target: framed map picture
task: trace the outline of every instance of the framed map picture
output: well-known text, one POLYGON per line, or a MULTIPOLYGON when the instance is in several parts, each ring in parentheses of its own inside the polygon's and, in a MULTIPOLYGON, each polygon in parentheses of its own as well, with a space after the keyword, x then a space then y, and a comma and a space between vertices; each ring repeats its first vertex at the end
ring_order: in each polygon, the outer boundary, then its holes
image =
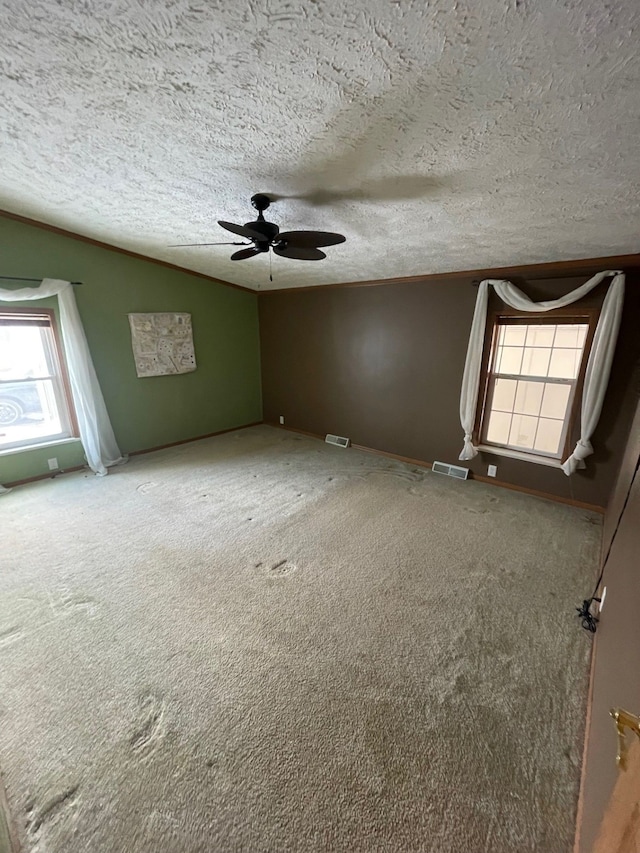
POLYGON ((192 332, 191 315, 187 313, 133 313, 128 315, 131 331, 133 353, 138 378, 184 373, 194 371, 196 366, 192 332))

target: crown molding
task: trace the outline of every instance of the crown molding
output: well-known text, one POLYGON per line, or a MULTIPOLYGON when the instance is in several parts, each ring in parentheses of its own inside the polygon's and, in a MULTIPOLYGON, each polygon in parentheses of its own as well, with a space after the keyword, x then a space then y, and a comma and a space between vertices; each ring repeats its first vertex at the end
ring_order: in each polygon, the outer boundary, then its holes
POLYGON ((257 291, 261 297, 277 294, 343 288, 368 287, 395 284, 406 284, 432 282, 437 283, 452 281, 470 281, 474 283, 486 278, 511 278, 516 277, 530 280, 554 278, 566 278, 582 274, 594 274, 604 269, 640 270, 640 253, 593 258, 552 262, 487 269, 456 271, 380 279, 345 282, 332 284, 305 286, 257 291))
POLYGON ((0 209, 0 217, 6 218, 42 229, 62 236, 80 241, 104 249, 122 254, 135 259, 141 260, 162 266, 166 268, 210 281, 214 283, 241 290, 245 292, 254 294, 258 291, 237 284, 151 257, 110 244, 106 243, 84 235, 51 225, 0 209))
POLYGON ((264 290, 256 290, 97 240, 87 236, 0 209, 0 216, 108 250, 219 284, 263 297, 283 293, 296 293, 328 289, 366 287, 396 284, 405 284, 491 278, 519 277, 531 280, 555 277, 562 278, 582 274, 593 274, 607 268, 640 269, 640 254, 630 254, 512 266, 489 269, 479 269, 387 278, 264 290))

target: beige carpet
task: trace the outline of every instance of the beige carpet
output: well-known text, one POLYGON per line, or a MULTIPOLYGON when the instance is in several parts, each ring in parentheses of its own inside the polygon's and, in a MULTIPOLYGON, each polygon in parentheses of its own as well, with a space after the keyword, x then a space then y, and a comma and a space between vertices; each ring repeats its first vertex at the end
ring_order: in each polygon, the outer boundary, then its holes
POLYGON ((355 450, 343 450, 270 427, 258 427, 133 459, 103 479, 79 473, 17 489, 0 500, 0 766, 24 849, 33 853, 188 853, 218 851, 432 851, 436 853, 565 853, 571 849, 580 762, 590 637, 580 629, 572 611, 593 579, 600 534, 598 516, 475 482, 460 482, 355 450))

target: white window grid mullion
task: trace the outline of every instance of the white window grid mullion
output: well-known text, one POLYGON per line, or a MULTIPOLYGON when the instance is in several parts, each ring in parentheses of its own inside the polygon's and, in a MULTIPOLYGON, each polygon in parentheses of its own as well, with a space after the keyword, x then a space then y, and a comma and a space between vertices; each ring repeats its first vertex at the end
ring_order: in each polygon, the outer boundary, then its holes
MULTIPOLYGON (((525 375, 521 372, 516 374, 503 372, 498 368, 501 363, 500 352, 504 353, 506 324, 499 324, 498 332, 489 364, 486 400, 483 411, 481 440, 486 444, 522 451, 523 448, 507 443, 503 444, 488 442, 487 433, 492 410, 497 378, 517 382, 533 382, 570 387, 562 424, 562 430, 558 446, 559 453, 552 454, 527 448, 524 452, 542 456, 560 458, 565 445, 569 424, 569 415, 572 408, 577 386, 577 377, 557 377, 525 375)), ((550 356, 556 347, 558 328, 564 324, 560 323, 555 325, 553 337, 550 347, 543 347, 550 350, 550 356)), ((503 413, 509 415, 508 437, 510 435, 513 424, 515 401, 515 397, 510 411, 503 413)), ((542 416, 539 412, 536 418, 536 426, 533 442, 534 448, 542 416)), ((520 367, 521 371, 526 347, 526 337, 524 342, 519 348, 521 352, 520 367)), ((580 358, 584 358, 584 341, 582 347, 567 347, 580 350, 580 358)), ((550 420, 561 420, 556 417, 550 420)))
POLYGON ((576 381, 570 378, 548 377, 531 376, 524 374, 510 374, 494 372, 489 373, 490 379, 498 378, 503 379, 508 379, 516 381, 532 381, 553 384, 561 384, 565 385, 572 384, 576 381))
MULTIPOLYGON (((570 409, 575 391, 576 380, 542 377, 524 376, 520 374, 505 374, 490 372, 486 409, 489 414, 493 411, 493 399, 496 379, 509 379, 515 381, 532 381, 541 383, 557 384, 570 386, 570 392, 568 398, 559 445, 559 451, 555 454, 550 454, 545 451, 539 451, 532 448, 524 449, 520 446, 514 445, 508 442, 501 444, 489 441, 487 437, 489 419, 484 419, 482 441, 487 444, 516 450, 537 455, 557 458, 561 457, 568 427, 568 419, 567 414, 570 409)), ((539 413, 528 417, 536 417, 536 429, 533 442, 534 446, 541 417, 539 413)), ((512 408, 510 412, 503 412, 510 415, 509 430, 510 435, 514 415, 518 414, 512 408)), ((515 406, 515 397, 513 405, 515 406)))
POLYGON ((21 384, 31 382, 54 380, 57 378, 56 374, 52 374, 48 375, 43 375, 34 377, 30 377, 9 379, 0 379, 0 386, 5 385, 20 383, 21 384))

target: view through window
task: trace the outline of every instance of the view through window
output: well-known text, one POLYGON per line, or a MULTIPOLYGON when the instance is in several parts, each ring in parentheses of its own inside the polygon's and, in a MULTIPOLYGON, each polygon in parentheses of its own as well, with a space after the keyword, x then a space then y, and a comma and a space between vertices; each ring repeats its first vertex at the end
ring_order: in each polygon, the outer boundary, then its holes
POLYGON ((24 310, 0 311, 0 450, 25 446, 72 436, 74 427, 52 312, 31 312, 24 310))
POLYGON ((588 322, 535 323, 501 318, 496 326, 490 362, 481 439, 483 443, 505 447, 559 459, 564 452, 568 426, 589 327, 588 322))

